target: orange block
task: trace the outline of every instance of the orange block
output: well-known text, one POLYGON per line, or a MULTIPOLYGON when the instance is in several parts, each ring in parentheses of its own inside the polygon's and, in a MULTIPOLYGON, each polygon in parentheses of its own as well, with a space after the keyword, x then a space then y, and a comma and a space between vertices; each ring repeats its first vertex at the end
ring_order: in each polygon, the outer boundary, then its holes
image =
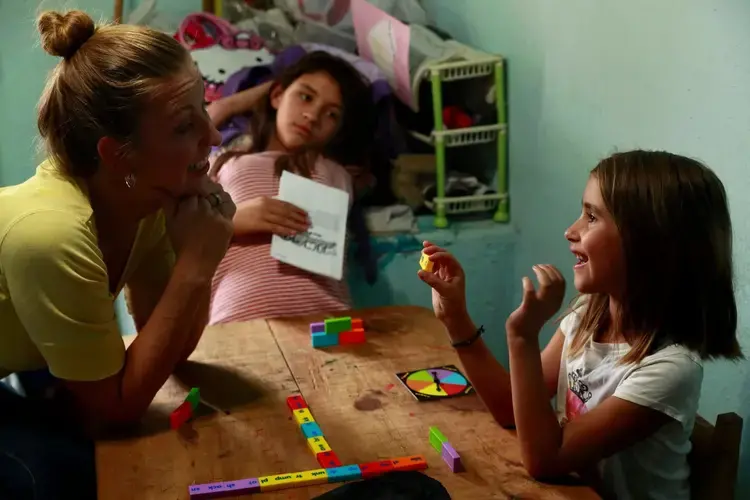
POLYGON ((363 320, 359 318, 355 318, 351 320, 351 329, 353 330, 360 329, 364 329, 364 327, 363 320))
POLYGON ((427 463, 422 455, 414 455, 416 456, 411 456, 393 459, 392 463, 395 470, 406 471, 419 470, 423 470, 427 468, 427 463))
POLYGON ((345 332, 339 334, 339 345, 347 344, 351 344, 364 343, 366 340, 365 335, 365 331, 360 328, 359 329, 355 329, 345 332))

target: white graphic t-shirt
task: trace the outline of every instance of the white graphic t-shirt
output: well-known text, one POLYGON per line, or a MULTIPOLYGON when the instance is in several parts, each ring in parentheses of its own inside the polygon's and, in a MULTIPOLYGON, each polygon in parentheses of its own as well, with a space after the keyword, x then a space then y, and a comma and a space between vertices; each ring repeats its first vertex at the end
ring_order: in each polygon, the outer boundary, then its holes
POLYGON ((698 355, 681 346, 673 345, 665 347, 636 364, 617 364, 630 348, 628 344, 608 344, 589 341, 580 355, 570 359, 566 356, 581 317, 575 311, 564 318, 560 327, 565 336, 565 340, 555 401, 555 408, 559 422, 570 421, 592 409, 611 395, 662 412, 674 419, 648 438, 600 462, 599 467, 603 485, 611 496, 619 500, 644 499, 686 500, 690 499, 688 455, 691 448, 690 438, 697 412, 703 375, 702 363, 698 355))

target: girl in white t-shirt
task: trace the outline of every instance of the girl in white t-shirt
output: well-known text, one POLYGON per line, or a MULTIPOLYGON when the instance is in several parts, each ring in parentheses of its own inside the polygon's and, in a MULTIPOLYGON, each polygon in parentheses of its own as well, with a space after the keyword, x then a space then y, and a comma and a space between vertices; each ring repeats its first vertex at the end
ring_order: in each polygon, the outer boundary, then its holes
POLYGON ((690 495, 688 457, 703 375, 702 360, 712 358, 740 359, 742 355, 736 336, 737 314, 732 278, 732 230, 724 186, 713 172, 697 161, 665 152, 632 151, 614 155, 600 162, 592 171, 583 195, 581 215, 565 233, 575 258, 574 285, 580 294, 546 347, 540 353, 538 335, 543 325, 558 311, 566 291, 562 274, 553 265, 534 265, 538 291, 527 276, 523 278, 523 301, 505 322, 511 373, 501 366, 487 348, 466 310, 464 273, 454 256, 426 241, 424 251, 435 265, 433 273, 419 272, 420 278, 431 286, 436 316, 443 321, 471 381, 498 423, 516 427, 525 468, 536 478, 580 472, 592 479, 607 499, 688 499, 690 495))

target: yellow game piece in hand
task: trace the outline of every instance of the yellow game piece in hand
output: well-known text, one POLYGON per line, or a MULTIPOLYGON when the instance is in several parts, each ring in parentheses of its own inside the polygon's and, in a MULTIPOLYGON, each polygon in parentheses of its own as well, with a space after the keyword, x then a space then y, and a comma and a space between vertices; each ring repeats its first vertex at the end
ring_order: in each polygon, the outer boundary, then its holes
POLYGON ((421 255, 420 261, 420 265, 421 269, 427 272, 432 272, 434 263, 430 260, 428 255, 427 255, 423 253, 421 255))

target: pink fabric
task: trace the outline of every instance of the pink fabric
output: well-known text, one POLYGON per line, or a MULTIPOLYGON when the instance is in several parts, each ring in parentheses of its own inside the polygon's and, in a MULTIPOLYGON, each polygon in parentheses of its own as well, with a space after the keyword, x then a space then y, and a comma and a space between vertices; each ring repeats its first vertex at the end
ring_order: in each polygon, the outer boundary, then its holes
MULTIPOLYGON (((217 270, 213 282, 209 324, 243 321, 260 318, 267 318, 342 311, 350 308, 349 292, 345 280, 338 281, 311 273, 278 261, 270 256, 271 234, 256 234, 233 243, 217 270)), ((238 205, 257 197, 272 197, 278 195, 279 179, 275 176, 274 165, 279 153, 268 152, 241 156, 228 161, 219 171, 218 180, 238 205)), ((351 178, 344 168, 333 162, 321 158, 315 164, 313 179, 318 182, 347 191, 352 196, 351 178)))

